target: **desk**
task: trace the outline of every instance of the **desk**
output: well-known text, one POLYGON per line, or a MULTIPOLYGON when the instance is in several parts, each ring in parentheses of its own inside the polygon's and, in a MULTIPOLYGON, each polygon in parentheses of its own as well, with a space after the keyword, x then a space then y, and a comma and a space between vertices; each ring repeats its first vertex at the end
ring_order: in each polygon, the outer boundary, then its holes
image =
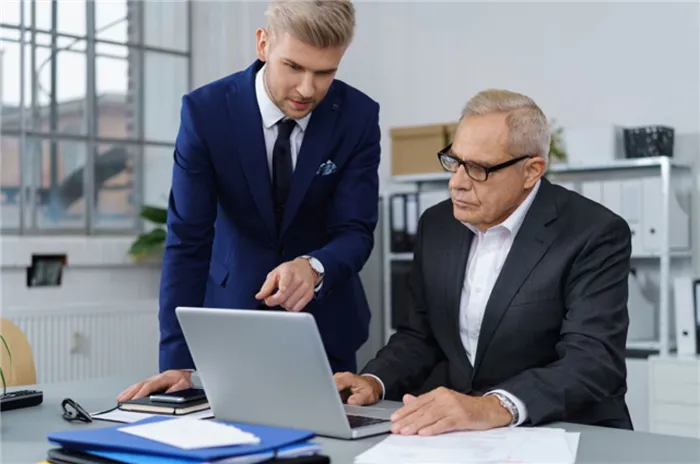
MULTIPOLYGON (((38 386, 44 393, 44 402, 41 406, 1 413, 0 460, 3 464, 25 464, 38 462, 46 458, 46 451, 51 447, 46 438, 49 433, 61 430, 114 425, 108 422, 96 421, 91 424, 69 423, 62 419, 61 401, 69 396, 91 412, 106 409, 112 406, 118 393, 136 379, 119 378, 98 380, 80 383, 62 383, 38 386)), ((700 460, 700 440, 696 439, 652 434, 569 424, 552 424, 570 431, 581 432, 577 464, 590 463, 679 463, 684 462, 697 464, 700 460)), ((355 456, 382 440, 386 436, 379 436, 357 441, 348 441, 318 438, 326 454, 330 455, 333 464, 351 464, 355 456)))

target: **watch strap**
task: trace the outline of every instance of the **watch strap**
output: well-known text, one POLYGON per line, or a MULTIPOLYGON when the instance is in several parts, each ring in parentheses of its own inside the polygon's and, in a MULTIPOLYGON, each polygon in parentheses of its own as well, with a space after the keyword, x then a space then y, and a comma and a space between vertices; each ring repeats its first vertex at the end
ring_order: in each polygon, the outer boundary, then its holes
POLYGON ((509 425, 517 424, 519 420, 519 412, 517 407, 514 402, 510 400, 507 396, 497 392, 493 392, 488 394, 488 395, 496 397, 501 405, 503 407, 512 415, 512 419, 509 425))

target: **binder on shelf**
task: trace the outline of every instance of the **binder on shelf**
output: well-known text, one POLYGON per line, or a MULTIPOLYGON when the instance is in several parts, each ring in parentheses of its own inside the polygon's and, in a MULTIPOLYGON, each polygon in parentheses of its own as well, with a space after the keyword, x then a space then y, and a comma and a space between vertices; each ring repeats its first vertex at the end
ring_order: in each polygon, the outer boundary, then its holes
POLYGON ((403 194, 395 194, 391 196, 390 212, 391 214, 390 223, 390 246, 391 252, 398 253, 405 252, 407 247, 406 243, 405 198, 403 194))
POLYGON ((418 222, 419 210, 418 193, 401 193, 391 195, 390 214, 390 248, 392 253, 403 253, 413 251, 418 222))
POLYGON ((406 199, 405 201, 406 229, 407 252, 411 252, 414 250, 417 231, 418 223, 418 211, 419 205, 417 193, 410 193, 405 195, 406 199))
POLYGON ((673 287, 674 301, 675 323, 676 347, 678 355, 691 355, 700 354, 700 312, 697 305, 700 304, 700 279, 695 279, 689 276, 682 276, 674 279, 673 287))

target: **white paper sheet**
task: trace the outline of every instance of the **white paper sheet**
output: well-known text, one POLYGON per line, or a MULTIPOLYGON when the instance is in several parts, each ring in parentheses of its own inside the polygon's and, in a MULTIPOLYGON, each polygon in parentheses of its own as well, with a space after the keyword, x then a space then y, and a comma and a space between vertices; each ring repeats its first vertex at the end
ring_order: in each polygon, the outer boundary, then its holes
MULTIPOLYGON (((141 412, 125 411, 118 409, 109 410, 90 414, 93 419, 122 423, 132 423, 144 419, 156 416, 165 416, 160 414, 145 413, 141 412)), ((187 418, 200 419, 209 419, 215 417, 211 409, 208 409, 185 415, 187 418)), ((166 415, 170 417, 185 417, 183 416, 176 416, 166 415)))
POLYGON ((121 427, 119 431, 180 448, 185 449, 194 449, 214 447, 242 445, 254 445, 260 443, 260 439, 253 434, 244 431, 234 426, 212 421, 207 421, 189 418, 176 418, 144 424, 121 427))
POLYGON ((390 435, 384 440, 360 455, 355 460, 355 464, 375 464, 391 462, 400 462, 404 464, 481 463, 501 463, 505 462, 522 464, 537 463, 550 463, 571 464, 575 463, 579 435, 567 433, 563 429, 547 428, 505 428, 487 431, 474 431, 450 433, 432 437, 390 435))

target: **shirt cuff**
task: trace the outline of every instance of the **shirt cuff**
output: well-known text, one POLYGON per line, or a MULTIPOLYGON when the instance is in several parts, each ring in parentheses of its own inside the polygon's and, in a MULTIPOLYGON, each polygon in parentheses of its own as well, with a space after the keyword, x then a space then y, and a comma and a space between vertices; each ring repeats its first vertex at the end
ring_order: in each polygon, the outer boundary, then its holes
POLYGON ((372 374, 362 374, 363 376, 367 376, 372 377, 377 380, 380 384, 382 389, 380 400, 384 400, 385 392, 385 388, 383 383, 381 379, 378 377, 372 374))
POLYGON ((518 412, 518 421, 511 426, 519 426, 527 420, 527 409, 524 403, 519 399, 515 396, 504 390, 498 389, 489 392, 485 395, 488 395, 498 393, 508 398, 515 405, 518 412))

